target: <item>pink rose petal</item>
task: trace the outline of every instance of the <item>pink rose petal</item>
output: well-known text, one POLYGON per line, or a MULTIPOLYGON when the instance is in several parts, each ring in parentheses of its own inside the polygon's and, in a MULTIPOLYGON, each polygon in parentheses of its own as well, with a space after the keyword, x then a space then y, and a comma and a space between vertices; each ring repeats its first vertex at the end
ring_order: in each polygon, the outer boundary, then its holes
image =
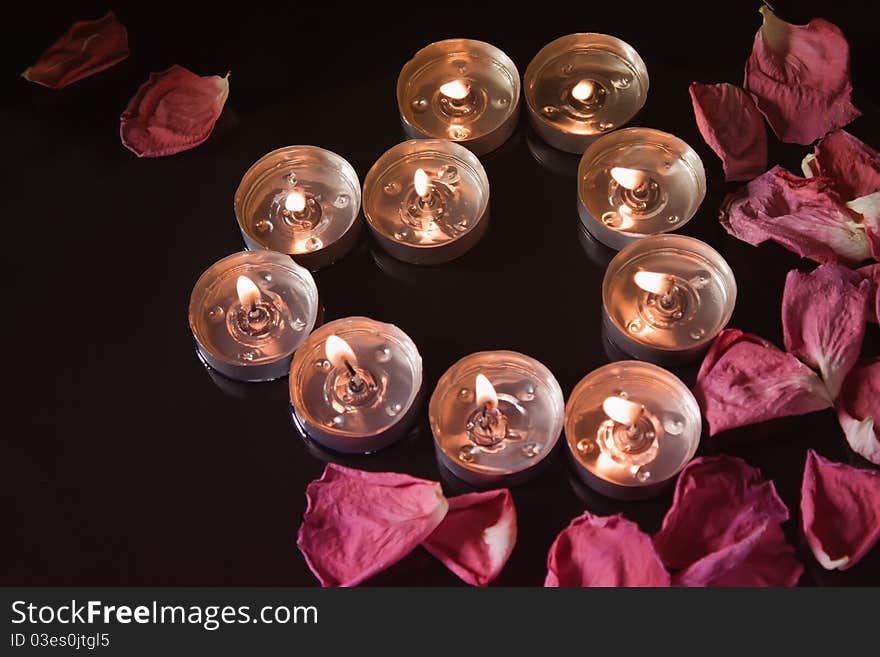
POLYGON ((869 195, 880 190, 880 153, 846 131, 839 130, 829 134, 816 144, 813 153, 805 158, 803 164, 804 173, 807 177, 822 175, 832 180, 835 189, 844 200, 850 200, 869 195))
POLYGON ((176 64, 164 72, 151 74, 149 80, 140 87, 121 116, 120 134, 122 143, 139 157, 158 157, 173 154, 193 148, 208 139, 221 113, 229 93, 228 77, 210 76, 201 77, 176 64))
POLYGON ((841 30, 835 25, 823 19, 813 19, 806 25, 792 25, 776 17, 768 7, 762 6, 760 10, 765 20, 755 36, 752 52, 746 64, 744 86, 754 97, 757 105, 781 141, 789 143, 809 144, 831 131, 846 125, 862 114, 850 101, 852 90, 849 65, 849 46, 841 30))
POLYGON ((298 534, 297 544, 309 567, 323 586, 354 586, 391 566, 408 554, 434 531, 446 515, 448 504, 442 493, 439 483, 396 473, 371 473, 329 464, 320 479, 310 483, 306 492, 308 506, 298 534))
POLYGON ((862 217, 844 204, 832 187, 830 180, 824 177, 802 178, 776 166, 747 184, 744 188, 726 197, 722 205, 720 221, 728 233, 754 246, 771 239, 799 255, 821 263, 835 262, 854 266, 871 257, 872 249, 862 217))
POLYGON ((694 392, 713 435, 730 428, 753 424, 780 417, 803 414, 830 407, 832 403, 820 378, 809 368, 792 355, 782 351, 763 339, 736 329, 725 329, 719 334, 706 355, 699 371, 694 392))
POLYGON ((872 362, 859 364, 851 371, 843 383, 837 403, 838 419, 850 446, 854 451, 873 463, 880 465, 880 359, 872 362))
POLYGON ((880 471, 862 469, 830 461, 809 450, 806 461, 801 492, 801 505, 803 528, 807 541, 817 561, 826 569, 846 570, 860 561, 880 539, 880 471))
POLYGON ((752 179, 767 169, 767 137, 763 118, 749 95, 739 87, 726 83, 708 85, 695 82, 690 85, 689 90, 698 128, 705 141, 720 158, 727 181, 752 179))
MULTIPOLYGON (((745 541, 754 546, 767 526, 781 523, 788 519, 788 509, 779 497, 772 482, 764 480, 759 470, 740 459, 726 456, 694 458, 682 471, 676 484, 672 505, 664 519, 660 530, 654 537, 654 544, 664 563, 670 568, 685 569, 708 556, 745 541)), ((751 550, 747 549, 740 557, 746 556, 751 550)))
POLYGON ((861 216, 860 222, 864 228, 869 245, 872 257, 876 260, 880 260, 880 191, 854 199, 846 203, 847 208, 861 216))
POLYGON ((68 31, 43 53, 37 61, 22 74, 25 79, 53 89, 59 89, 111 67, 130 56, 126 29, 111 11, 99 19, 75 22, 68 31))
POLYGON ((798 357, 801 361, 819 371, 832 398, 836 398, 845 377, 859 358, 867 319, 868 301, 872 285, 859 274, 839 265, 823 265, 808 274, 793 270, 787 274, 782 303, 782 321, 785 345, 788 351, 798 357))
POLYGON ((857 270, 858 273, 871 282, 872 286, 871 291, 871 298, 869 298, 869 320, 876 323, 880 321, 880 263, 863 267, 857 270))
POLYGON ((422 544, 426 549, 466 583, 475 586, 486 586, 497 577, 506 563, 515 545, 517 532, 516 512, 512 496, 507 488, 467 494, 449 499, 449 510, 443 521, 422 544))
POLYGON ((641 531, 636 524, 618 515, 607 517, 599 517, 586 511, 559 534, 550 549, 547 562, 548 570, 545 581, 545 587, 610 587, 614 586, 661 587, 670 585, 670 577, 656 553, 649 536, 641 531))

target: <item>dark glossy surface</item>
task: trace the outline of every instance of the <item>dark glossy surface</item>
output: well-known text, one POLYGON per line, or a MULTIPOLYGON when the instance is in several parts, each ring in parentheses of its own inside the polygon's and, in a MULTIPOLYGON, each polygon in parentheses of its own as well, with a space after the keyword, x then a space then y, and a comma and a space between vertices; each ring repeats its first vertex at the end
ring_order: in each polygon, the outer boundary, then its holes
MULTIPOLYGON (((786 271, 810 265, 772 243, 756 249, 725 235, 715 217, 725 191, 720 163, 698 135, 686 89, 691 80, 739 82, 759 19, 757 4, 653 3, 649 9, 605 3, 534 5, 535 16, 516 16, 513 3, 472 13, 472 3, 448 14, 431 3, 410 16, 399 9, 281 2, 264 13, 245 3, 233 13, 214 5, 206 13, 144 6, 116 8, 130 32, 132 56, 120 65, 58 93, 15 80, 2 109, 5 161, 4 450, 6 501, 14 517, 5 527, 7 584, 315 584, 294 544, 307 482, 319 476, 327 456, 305 444, 292 428, 285 381, 244 387, 212 376, 198 361, 187 322, 187 300, 198 275, 214 261, 243 247, 232 209, 232 195, 244 171, 260 156, 279 146, 301 143, 323 146, 348 158, 362 178, 377 156, 403 138, 394 93, 398 69, 419 48, 442 37, 463 36, 484 39, 507 51, 522 73, 541 45, 576 30, 612 33, 635 46, 648 66, 652 84, 646 107, 633 124, 678 134, 700 153, 708 173, 708 194, 698 214, 682 231, 713 244, 733 267, 739 284, 739 303, 730 324, 782 344, 779 307, 786 271), (118 115, 147 75, 178 62, 204 75, 232 70, 230 99, 212 138, 194 150, 167 158, 140 161, 118 143, 118 115)), ((327 319, 360 314, 395 323, 414 339, 423 354, 427 391, 451 363, 474 350, 517 349, 541 360, 554 372, 566 395, 585 374, 610 360, 602 343, 600 283, 609 251, 582 241, 575 205, 575 157, 543 165, 530 153, 531 136, 524 119, 514 137, 500 150, 482 158, 491 182, 492 218, 488 233, 473 253, 438 269, 417 269, 386 257, 364 231, 354 252, 316 277, 327 319)), ((704 438, 700 452, 740 455, 773 479, 793 514, 785 529, 806 565, 802 585, 880 585, 880 548, 847 573, 826 573, 813 560, 799 531, 799 486, 807 447, 834 459, 855 463, 832 412, 826 411, 704 438)), ((586 508, 598 514, 622 512, 649 532, 657 530, 672 496, 639 503, 612 502, 582 488, 561 450, 541 477, 515 490, 520 530, 516 547, 498 585, 541 585, 547 550, 557 533, 586 508)), ((813 10, 794 2, 796 20, 818 13, 840 24, 850 37, 857 105, 866 112, 849 129, 875 147, 880 145, 880 123, 872 71, 877 62, 876 19, 838 2, 813 10)), ((435 479, 440 476, 424 409, 410 438, 375 456, 339 459, 363 469, 400 471, 435 479)), ((16 30, 16 64, 22 70, 75 19, 101 15, 105 6, 85 4, 49 14, 38 8, 16 30)), ((420 548, 370 583, 388 585, 460 583, 420 548)), ((806 147, 780 145, 771 136, 771 160, 797 170, 806 147)), ((880 353, 877 327, 870 327, 864 353, 880 353)), ((691 385, 696 367, 678 373, 691 385)), ((447 493, 459 492, 456 482, 444 482, 447 493)))

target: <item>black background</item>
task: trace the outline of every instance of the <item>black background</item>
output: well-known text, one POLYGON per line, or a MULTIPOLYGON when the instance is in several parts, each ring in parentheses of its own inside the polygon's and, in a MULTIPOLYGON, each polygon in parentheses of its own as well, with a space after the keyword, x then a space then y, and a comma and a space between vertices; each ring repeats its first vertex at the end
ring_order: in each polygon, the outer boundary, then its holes
MULTIPOLYGON (((813 266, 772 243, 755 249, 726 235, 717 222, 718 205, 727 191, 719 162, 697 133, 687 89, 690 81, 738 83, 759 22, 758 3, 535 3, 530 5, 420 2, 411 6, 278 2, 263 10, 254 4, 190 6, 147 3, 113 7, 129 31, 131 58, 109 70, 58 92, 8 77, 0 117, 5 128, 3 336, 4 486, 9 488, 3 581, 8 584, 195 585, 309 585, 315 583, 295 545, 307 482, 319 476, 325 463, 295 433, 288 413, 286 380, 250 386, 217 385, 197 359, 187 321, 188 294, 201 272, 217 259, 243 248, 231 200, 243 172, 265 152, 290 144, 318 144, 347 158, 362 179, 379 154, 403 139, 394 93, 398 70, 416 50, 434 40, 458 36, 483 39, 503 49, 523 73, 532 56, 551 39, 577 30, 612 33, 633 45, 645 60, 651 80, 647 105, 633 123, 673 132, 691 144, 703 158, 709 182, 705 203, 682 232, 710 242, 728 260, 738 278, 739 300, 731 325, 782 344, 779 306, 786 271, 813 266), (232 72, 230 98, 212 137, 196 149, 166 158, 139 160, 118 141, 119 115, 147 75, 177 63, 203 75, 232 72)), ((585 374, 608 361, 600 333, 602 260, 589 257, 578 237, 573 168, 563 174, 546 169, 530 154, 525 116, 518 131, 500 150, 482 158, 491 182, 492 216, 489 232, 476 249, 459 261, 436 269, 415 269, 388 261, 365 233, 347 258, 316 276, 327 319, 362 314, 399 325, 416 341, 424 359, 427 391, 453 361, 476 350, 508 348, 535 356, 554 372, 566 395, 585 374)), ((849 451, 832 411, 827 411, 709 436, 704 432, 701 454, 724 452, 743 457, 773 479, 793 514, 785 529, 806 566, 802 585, 880 585, 880 548, 848 572, 827 574, 814 561, 799 530, 799 488, 807 447, 835 460, 864 464, 849 451)), ((655 532, 672 498, 622 504, 589 493, 576 483, 561 449, 547 473, 514 491, 519 518, 519 541, 497 585, 541 585, 551 540, 585 507, 598 514, 622 513, 655 532)), ((847 128, 872 146, 879 146, 876 18, 862 3, 776 3, 782 14, 799 23, 819 14, 842 26, 851 43, 855 103, 865 115, 847 128)), ((108 7, 96 2, 58 8, 27 6, 6 23, 15 74, 24 69, 75 20, 100 16, 108 7)), ((343 460, 362 469, 399 471, 434 479, 440 476, 424 411, 410 437, 380 454, 343 460)), ((461 583, 423 550, 419 550, 368 583, 385 585, 453 585, 461 583)), ((770 161, 796 170, 809 147, 779 144, 770 133, 770 161)), ((880 353, 878 329, 870 326, 864 355, 880 353)), ((676 372, 692 385, 696 367, 676 372)), ((445 481, 447 493, 458 493, 461 486, 445 481)))

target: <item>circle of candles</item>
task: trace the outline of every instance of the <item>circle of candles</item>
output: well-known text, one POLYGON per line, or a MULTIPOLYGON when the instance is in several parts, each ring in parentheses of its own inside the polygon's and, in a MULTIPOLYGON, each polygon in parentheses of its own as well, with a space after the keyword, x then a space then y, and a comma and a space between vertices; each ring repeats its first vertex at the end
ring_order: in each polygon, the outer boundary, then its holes
POLYGON ((658 235, 638 241, 621 250, 608 265, 602 285, 604 327, 612 344, 631 356, 664 364, 680 364, 697 358, 728 322, 733 311, 737 290, 733 273, 723 258, 708 245, 694 238, 678 235, 658 235))
POLYGON ((265 155, 252 165, 244 175, 235 193, 234 208, 246 247, 252 250, 267 249, 288 254, 301 264, 313 270, 329 265, 342 257, 355 244, 360 225, 357 221, 361 200, 360 184, 356 173, 350 164, 337 154, 318 147, 300 145, 280 148, 265 155))
POLYGON ((606 496, 621 499, 642 499, 661 494, 671 486, 676 476, 695 454, 701 436, 701 416, 696 400, 688 388, 673 374, 653 364, 636 361, 621 361, 598 368, 582 379, 574 388, 565 409, 565 430, 567 442, 576 472, 587 485, 606 496))
POLYGON ((682 140, 665 132, 644 128, 627 128, 597 139, 583 154, 578 169, 578 212, 585 227, 601 242, 614 249, 619 249, 632 242, 647 236, 672 231, 682 227, 693 217, 705 196, 706 178, 703 164, 695 151, 682 140))
POLYGON ((403 331, 395 326, 363 317, 348 317, 327 323, 315 330, 297 351, 291 363, 289 384, 294 420, 305 435, 322 446, 338 452, 353 453, 369 453, 387 446, 404 436, 416 413, 422 384, 422 359, 415 344, 403 331))
POLYGON ((192 291, 189 307, 189 323, 197 344, 198 353, 205 363, 225 376, 238 381, 263 381, 277 379, 287 374, 292 354, 309 334, 315 324, 318 311, 318 291, 311 273, 284 254, 271 251, 243 251, 226 257, 211 265, 199 278, 192 291))
POLYGON ((544 46, 531 61, 524 75, 525 98, 531 123, 537 133, 552 146, 561 150, 579 154, 598 136, 625 124, 641 109, 646 100, 649 84, 648 74, 644 62, 630 45, 612 36, 592 33, 578 33, 561 37, 544 46))
POLYGON ((490 152, 506 141, 515 130, 519 114, 520 78, 515 65, 505 53, 490 44, 470 39, 450 39, 433 43, 420 50, 402 67, 397 84, 397 100, 405 132, 409 138, 438 138, 458 142, 478 155, 490 152))
POLYGON ((486 351, 468 355, 457 362, 444 373, 430 399, 429 417, 439 461, 456 476, 474 486, 496 486, 517 484, 537 474, 539 465, 545 463, 560 435, 563 424, 564 403, 561 388, 551 372, 535 359, 513 351, 486 351))
POLYGON ((381 156, 367 174, 364 184, 364 213, 368 224, 381 247, 398 259, 415 264, 440 264, 459 257, 475 245, 487 230, 489 211, 489 184, 487 175, 479 160, 472 152, 452 142, 433 139, 418 139, 404 142, 393 147, 381 156))

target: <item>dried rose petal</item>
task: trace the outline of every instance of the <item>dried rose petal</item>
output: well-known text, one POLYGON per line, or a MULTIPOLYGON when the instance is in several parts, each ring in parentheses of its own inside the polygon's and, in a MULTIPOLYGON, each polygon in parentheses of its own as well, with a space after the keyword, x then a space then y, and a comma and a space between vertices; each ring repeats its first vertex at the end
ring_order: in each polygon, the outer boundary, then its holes
POLYGON ((808 274, 793 270, 787 274, 782 303, 782 321, 785 345, 788 351, 798 357, 801 361, 819 371, 832 398, 836 398, 844 379, 859 358, 867 319, 868 301, 872 285, 858 273, 839 265, 823 265, 808 274))
POLYGON ((801 505, 803 528, 807 541, 816 559, 824 568, 845 570, 855 565, 880 540, 880 471, 862 469, 829 461, 809 449, 806 460, 801 493, 801 505))
POLYGON ((861 268, 857 270, 858 273, 871 282, 872 286, 871 291, 871 296, 869 299, 869 320, 875 322, 880 322, 880 264, 873 264, 861 268))
POLYGON ((650 537, 639 529, 637 525, 620 515, 601 517, 585 512, 559 534, 550 549, 547 562, 548 570, 545 581, 545 587, 601 587, 624 586, 649 587, 669 586, 670 578, 653 547, 650 537))
POLYGON ((486 586, 497 577, 506 563, 515 545, 517 532, 516 512, 512 496, 507 488, 457 496, 449 499, 449 510, 443 521, 421 545, 465 582, 474 586, 486 586))
POLYGON ((863 225, 870 248, 872 257, 876 260, 880 260, 880 191, 868 195, 860 197, 846 203, 846 206, 852 211, 861 215, 861 224, 863 225))
POLYGON ((789 143, 809 144, 825 134, 849 123, 862 114, 850 101, 852 91, 849 66, 849 46, 841 30, 835 25, 823 19, 813 19, 806 25, 792 25, 776 17, 768 7, 762 5, 763 24, 756 34, 752 52, 746 64, 744 86, 754 97, 757 105, 780 140, 789 143))
POLYGON ((354 586, 398 562, 429 536, 445 517, 448 506, 439 483, 396 473, 371 473, 329 464, 320 479, 310 483, 306 491, 308 506, 298 533, 297 544, 309 567, 323 586, 354 586))
POLYGON ((786 416, 799 415, 830 407, 832 403, 820 378, 809 368, 792 355, 782 351, 759 337, 734 329, 726 329, 716 338, 705 357, 698 374, 694 392, 713 435, 724 430, 786 416))
POLYGON ((793 252, 821 263, 833 262, 855 265, 871 257, 872 248, 865 233, 866 229, 861 217, 845 205, 833 188, 830 180, 824 177, 801 178, 780 167, 776 166, 727 197, 722 204, 720 221, 728 233, 754 246, 769 240, 775 241, 793 252))
POLYGON ((880 153, 846 131, 839 130, 829 134, 817 143, 812 154, 806 156, 802 164, 804 175, 808 177, 822 175, 831 179, 835 188, 843 200, 849 200, 872 194, 880 189, 880 153))
POLYGON ((195 147, 208 139, 228 97, 229 89, 228 77, 210 76, 201 77, 176 64, 164 72, 151 74, 149 80, 140 87, 121 116, 120 134, 122 143, 139 157, 157 157, 174 154, 195 147))
POLYGON ((779 497, 772 482, 764 480, 759 470, 740 459, 726 456, 694 458, 682 471, 676 484, 672 506, 665 516, 660 530, 654 537, 654 544, 664 563, 670 568, 681 569, 687 568, 704 558, 744 541, 756 543, 767 526, 781 523, 788 518, 788 509, 779 497))
POLYGON ((125 26, 120 23, 112 11, 101 18, 93 20, 75 22, 68 31, 43 53, 37 61, 22 74, 25 79, 53 89, 60 89, 80 80, 102 71, 126 59, 129 55, 127 32, 125 26))
POLYGON ((838 419, 851 448, 860 455, 873 463, 880 465, 880 359, 872 362, 857 365, 849 374, 843 383, 837 403, 838 419))
POLYGON ((749 95, 738 86, 726 83, 708 85, 695 82, 690 85, 689 90, 698 128, 705 141, 720 158, 727 181, 752 179, 767 169, 767 137, 763 118, 749 95))

